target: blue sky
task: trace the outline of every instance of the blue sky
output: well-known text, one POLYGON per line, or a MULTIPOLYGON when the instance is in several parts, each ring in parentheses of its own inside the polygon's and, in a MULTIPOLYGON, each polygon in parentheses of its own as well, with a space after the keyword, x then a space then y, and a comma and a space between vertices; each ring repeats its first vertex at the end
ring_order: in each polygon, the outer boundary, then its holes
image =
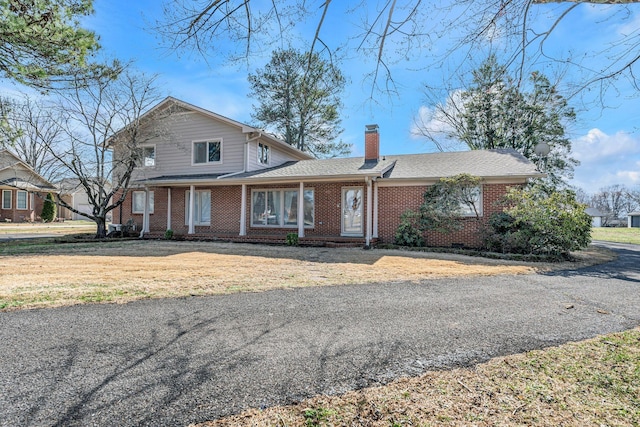
MULTIPOLYGON (((171 52, 162 46, 161 39, 148 29, 161 15, 161 2, 157 0, 95 0, 95 15, 86 21, 86 26, 98 34, 105 52, 110 56, 125 60, 135 60, 136 67, 147 73, 157 73, 167 94, 245 123, 251 123, 252 99, 248 98, 247 68, 227 64, 213 57, 206 62, 196 54, 171 52)), ((343 98, 344 102, 342 139, 352 145, 352 155, 363 155, 363 137, 365 124, 376 123, 381 127, 381 154, 399 154, 434 151, 433 147, 411 135, 412 120, 426 101, 422 88, 425 83, 436 85, 446 82, 455 85, 450 66, 445 64, 427 69, 421 67, 427 61, 433 62, 430 56, 444 49, 448 41, 444 39, 430 49, 414 49, 416 53, 392 66, 399 94, 391 98, 382 94, 376 95, 376 102, 368 102, 371 86, 362 80, 364 73, 371 68, 372 61, 356 56, 343 62, 341 68, 350 81, 343 98)), ((582 163, 576 169, 573 184, 591 193, 603 186, 620 183, 640 189, 640 92, 621 81, 617 91, 608 92, 604 101, 612 108, 603 109, 592 103, 597 91, 588 92, 585 98, 571 98, 579 119, 568 131, 573 143, 574 156, 582 163)), ((582 5, 564 20, 547 43, 546 51, 551 54, 555 52, 580 54, 582 48, 600 46, 604 52, 590 63, 595 69, 606 53, 605 48, 615 35, 624 34, 638 35, 640 31, 640 5, 629 6, 630 14, 612 14, 611 6, 582 5)), ((334 16, 323 27, 323 38, 330 41, 345 37, 345 29, 358 24, 364 15, 364 11, 354 10, 352 14, 334 16)), ((550 19, 559 12, 558 6, 551 6, 539 19, 541 25, 547 25, 550 19)), ((540 67, 544 72, 558 73, 558 64, 541 62, 540 67)), ((255 58, 252 68, 263 66, 269 58, 269 51, 261 58, 255 58)), ((563 80, 577 80, 570 70, 563 80)), ((310 27, 300 30, 308 32, 314 30, 315 21, 310 27)), ((500 37, 494 44, 500 47, 500 37)), ((452 31, 448 37, 456 37, 452 31)))

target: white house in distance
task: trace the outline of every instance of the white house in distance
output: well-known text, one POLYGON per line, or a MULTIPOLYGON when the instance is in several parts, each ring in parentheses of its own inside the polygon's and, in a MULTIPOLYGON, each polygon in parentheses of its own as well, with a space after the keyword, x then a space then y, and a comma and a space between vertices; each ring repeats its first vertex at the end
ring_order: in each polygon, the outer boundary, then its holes
POLYGON ((604 215, 596 208, 586 208, 585 211, 592 219, 592 227, 602 227, 602 218, 604 215))
MULTIPOLYGON (((75 178, 66 178, 56 183, 62 199, 75 209, 82 213, 92 214, 92 210, 93 208, 90 202, 85 189, 81 184, 79 179, 75 178)), ((86 220, 89 219, 85 216, 67 209, 61 206, 58 206, 58 218, 62 218, 68 220, 86 220)))
POLYGON ((640 211, 635 211, 637 212, 632 212, 627 215, 628 221, 628 228, 640 228, 640 211))

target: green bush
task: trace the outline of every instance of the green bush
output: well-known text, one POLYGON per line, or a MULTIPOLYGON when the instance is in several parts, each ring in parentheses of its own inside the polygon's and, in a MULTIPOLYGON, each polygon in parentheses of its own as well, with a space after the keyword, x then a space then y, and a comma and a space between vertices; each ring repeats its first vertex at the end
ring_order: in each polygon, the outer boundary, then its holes
POLYGON ((164 238, 164 239, 169 240, 171 240, 173 238, 174 232, 172 229, 168 229, 165 231, 164 238))
POLYGON ((568 190, 557 191, 550 194, 534 187, 526 189, 512 188, 505 198, 506 207, 503 213, 495 214, 490 217, 488 224, 488 229, 484 237, 484 244, 487 249, 505 253, 511 253, 545 255, 561 258, 568 258, 569 252, 582 249, 588 246, 591 241, 591 218, 584 212, 585 206, 577 202, 574 193, 568 190))
POLYGON ((290 246, 297 246, 299 242, 299 238, 297 233, 288 233, 286 236, 286 244, 290 246))
POLYGON ((41 217, 44 222, 53 222, 56 217, 56 205, 54 201, 54 197, 52 193, 48 193, 44 201, 42 210, 41 217))
POLYGON ((418 214, 409 210, 404 212, 401 216, 400 224, 397 227, 394 240, 395 244, 402 246, 415 247, 422 247, 425 243, 422 233, 418 224, 419 218, 419 214, 418 214))

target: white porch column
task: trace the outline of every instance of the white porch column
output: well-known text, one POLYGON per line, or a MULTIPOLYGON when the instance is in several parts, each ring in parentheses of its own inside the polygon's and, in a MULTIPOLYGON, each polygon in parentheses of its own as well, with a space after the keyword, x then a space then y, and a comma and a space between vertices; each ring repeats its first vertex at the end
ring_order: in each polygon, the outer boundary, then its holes
POLYGON ((172 204, 171 197, 171 188, 167 188, 167 230, 171 229, 172 228, 171 219, 172 212, 171 211, 171 202, 172 204))
POLYGON ((145 186, 145 199, 143 215, 143 233, 148 233, 150 229, 149 223, 150 217, 149 219, 150 203, 150 195, 149 188, 145 186))
POLYGON ((372 182, 370 178, 365 178, 367 187, 367 195, 366 204, 367 208, 366 213, 366 226, 365 243, 368 247, 370 244, 372 232, 371 233, 372 225, 372 213, 373 209, 372 194, 372 182))
POLYGON ((372 238, 378 238, 378 206, 379 202, 378 195, 378 185, 377 181, 373 181, 373 223, 372 238))
POLYGON ((241 195, 241 202, 240 225, 240 229, 239 236, 246 236, 246 207, 247 189, 246 184, 242 184, 241 195))
POLYGON ((299 185, 299 191, 297 212, 298 226, 298 237, 301 238, 305 237, 304 232, 304 183, 301 181, 299 185))
POLYGON ((188 230, 188 234, 195 234, 194 223, 195 198, 195 186, 191 184, 189 194, 189 207, 188 230))

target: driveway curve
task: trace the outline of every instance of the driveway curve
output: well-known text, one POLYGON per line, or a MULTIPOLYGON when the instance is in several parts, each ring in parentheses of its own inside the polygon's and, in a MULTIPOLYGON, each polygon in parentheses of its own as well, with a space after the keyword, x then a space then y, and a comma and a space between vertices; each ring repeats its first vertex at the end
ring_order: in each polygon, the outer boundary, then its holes
POLYGON ((141 301, 123 305, 91 305, 0 313, 0 426, 177 426, 216 418, 249 408, 289 403, 320 393, 335 393, 389 381, 403 375, 415 375, 427 370, 475 364, 496 357, 636 327, 640 324, 640 246, 598 243, 616 250, 619 259, 601 266, 545 274, 430 280, 415 284, 399 282, 368 285, 305 288, 223 296, 141 301))

